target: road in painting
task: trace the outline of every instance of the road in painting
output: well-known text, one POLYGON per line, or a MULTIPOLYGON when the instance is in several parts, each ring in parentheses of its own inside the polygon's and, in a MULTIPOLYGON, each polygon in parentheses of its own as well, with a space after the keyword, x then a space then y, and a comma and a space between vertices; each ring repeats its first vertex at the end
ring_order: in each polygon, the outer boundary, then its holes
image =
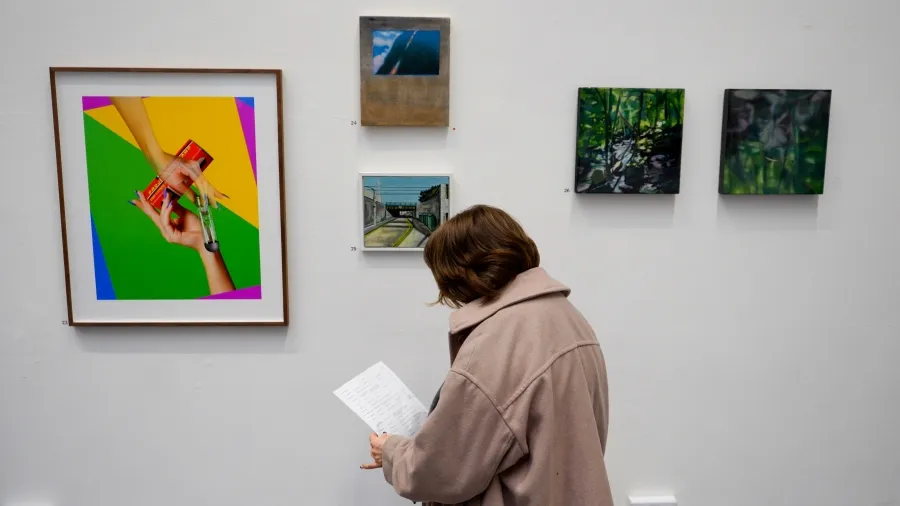
POLYGON ((393 217, 383 223, 378 227, 366 234, 365 239, 365 246, 369 248, 384 248, 388 247, 401 248, 416 248, 423 247, 427 237, 426 233, 414 225, 416 218, 402 217, 393 217))
POLYGON ((374 30, 373 35, 373 74, 378 75, 438 75, 440 68, 440 30, 374 30))
POLYGON ((397 249, 423 248, 432 232, 449 218, 449 176, 363 176, 362 188, 363 194, 364 248, 397 249))
POLYGON ((617 193, 672 194, 679 192, 680 183, 684 98, 684 89, 580 88, 578 92, 578 111, 575 184, 577 193, 617 193))
POLYGON ((82 98, 88 186, 93 242, 94 269, 97 300, 261 299, 261 286, 254 101, 253 97, 119 97, 86 96, 82 98), (185 145, 200 146, 207 154, 194 163, 180 150, 185 145))
POLYGON ((823 194, 831 97, 831 92, 826 90, 767 90, 741 89, 726 90, 719 185, 721 194, 823 194))

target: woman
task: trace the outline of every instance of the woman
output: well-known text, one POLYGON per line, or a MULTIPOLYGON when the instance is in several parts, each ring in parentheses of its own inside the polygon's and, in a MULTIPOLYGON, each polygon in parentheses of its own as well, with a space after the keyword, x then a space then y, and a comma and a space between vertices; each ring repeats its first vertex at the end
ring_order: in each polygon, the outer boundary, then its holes
POLYGON ((491 206, 474 206, 441 225, 430 238, 423 253, 439 287, 439 302, 458 309, 450 316, 450 351, 451 367, 426 423, 414 438, 371 434, 370 441, 373 463, 361 466, 365 469, 383 468, 384 477, 399 495, 412 500, 435 504, 583 506, 613 506, 604 459, 608 420, 607 380, 604 358, 590 325, 568 300, 569 289, 549 276, 539 265, 539 254, 535 244, 510 215, 491 206))

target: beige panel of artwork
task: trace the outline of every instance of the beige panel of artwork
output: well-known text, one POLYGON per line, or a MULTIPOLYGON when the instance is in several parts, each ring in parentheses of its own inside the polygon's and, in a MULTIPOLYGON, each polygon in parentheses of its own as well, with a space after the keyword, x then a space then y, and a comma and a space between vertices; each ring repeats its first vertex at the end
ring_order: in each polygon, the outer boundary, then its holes
POLYGON ((363 17, 360 21, 361 126, 430 126, 449 127, 450 23, 449 18, 363 17), (376 48, 384 48, 384 54, 376 54, 376 48), (376 39, 381 43, 386 45, 376 45, 376 39))

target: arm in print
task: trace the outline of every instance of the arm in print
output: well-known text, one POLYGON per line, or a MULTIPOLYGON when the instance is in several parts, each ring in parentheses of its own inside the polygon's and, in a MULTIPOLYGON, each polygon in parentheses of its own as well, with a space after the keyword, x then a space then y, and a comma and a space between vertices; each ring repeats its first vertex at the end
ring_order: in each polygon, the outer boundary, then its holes
POLYGON ((139 148, 161 179, 178 193, 189 198, 192 202, 196 201, 196 196, 190 186, 195 185, 200 192, 207 195, 211 205, 217 208, 217 201, 226 197, 213 187, 203 175, 197 162, 184 160, 164 151, 160 145, 154 132, 152 124, 143 101, 140 97, 110 97, 110 100, 122 118, 137 143, 139 148))
POLYGON ((164 197, 161 211, 157 212, 140 191, 135 191, 138 198, 129 202, 138 208, 156 225, 164 239, 171 244, 177 244, 192 249, 198 253, 203 264, 211 295, 227 292, 235 290, 234 284, 220 251, 211 252, 206 249, 200 217, 169 198, 169 193, 164 197))

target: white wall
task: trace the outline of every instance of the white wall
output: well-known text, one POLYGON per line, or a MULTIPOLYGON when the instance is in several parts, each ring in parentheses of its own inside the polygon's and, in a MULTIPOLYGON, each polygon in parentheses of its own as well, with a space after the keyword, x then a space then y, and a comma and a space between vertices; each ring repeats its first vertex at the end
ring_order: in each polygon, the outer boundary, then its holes
POLYGON ((350 253, 358 238, 357 170, 453 170, 456 204, 493 203, 513 212, 536 238, 548 270, 573 288, 573 300, 595 324, 609 359, 613 406, 609 466, 618 503, 632 492, 675 492, 686 506, 900 505, 900 401, 900 346, 897 129, 900 6, 895 0, 461 1, 408 0, 309 2, 266 0, 55 1, 5 0, 0 5, 0 150, 5 181, 0 207, 0 500, 37 497, 70 506, 402 504, 376 474, 357 470, 367 455, 366 428, 330 394, 333 388, 375 361, 383 358, 427 402, 446 371, 446 311, 424 306, 436 293, 420 255, 350 253), (285 70, 285 117, 292 325, 286 330, 74 330, 60 324, 65 307, 47 67, 53 65, 279 67, 285 70), (834 90, 825 195, 820 198, 718 198, 716 188, 722 89, 728 87, 826 87, 834 90), (573 177, 576 88, 580 85, 687 88, 682 194, 672 198, 564 194, 573 177), (452 16, 452 129, 446 130, 364 130, 349 123, 358 117, 357 17, 361 14, 452 16))

